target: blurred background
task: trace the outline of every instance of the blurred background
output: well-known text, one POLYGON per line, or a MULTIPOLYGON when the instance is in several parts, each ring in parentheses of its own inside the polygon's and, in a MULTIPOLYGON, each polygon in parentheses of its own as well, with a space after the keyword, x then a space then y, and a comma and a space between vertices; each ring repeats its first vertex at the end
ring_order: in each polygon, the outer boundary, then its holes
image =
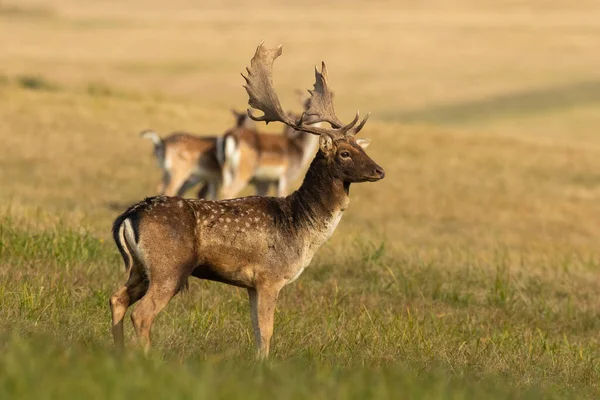
MULTIPOLYGON (((297 321, 276 333, 275 354, 282 358, 319 354, 319 343, 331 343, 332 335, 359 334, 373 315, 378 322, 377 335, 358 347, 380 346, 383 352, 346 354, 337 344, 319 360, 336 364, 398 362, 400 352, 403 366, 430 371, 432 359, 449 375, 507 374, 515 386, 556 384, 596 394, 598 378, 598 286, 600 219, 600 8, 597 1, 538 0, 370 1, 147 1, 5 0, 0 2, 0 205, 4 218, 4 260, 0 262, 5 291, 18 294, 5 301, 5 320, 36 332, 33 321, 59 332, 61 309, 52 306, 39 317, 18 311, 23 279, 35 288, 40 259, 59 282, 74 276, 85 292, 64 294, 74 301, 88 302, 88 316, 66 318, 87 335, 85 341, 108 347, 106 296, 117 287, 121 265, 108 233, 114 217, 135 201, 154 194, 160 177, 150 142, 138 138, 141 130, 151 128, 163 135, 178 129, 202 135, 219 135, 234 124, 230 108, 245 110, 247 99, 240 76, 261 39, 269 46, 284 44, 284 53, 275 64, 274 81, 285 109, 302 111, 294 90, 312 87, 314 66, 326 60, 338 117, 348 121, 357 110, 373 113, 361 136, 373 139, 367 153, 387 171, 384 181, 353 186, 350 207, 329 244, 283 302, 282 315, 315 316, 310 326, 297 321), (341 287, 354 299, 341 302, 358 325, 341 333, 318 318, 341 287), (59 248, 64 230, 86 238, 60 264, 35 245, 39 232, 53 232, 47 249, 59 248), (402 340, 404 351, 392 344, 390 324, 409 324, 404 317, 420 314, 438 316, 421 327, 430 334, 402 340), (287 348, 294 334, 312 329, 322 333, 296 347, 287 348), (433 353, 405 349, 438 337, 433 353), (479 352, 480 338, 493 341, 497 356, 479 352), (493 339, 503 331, 512 340, 506 347, 493 339), (556 343, 557 353, 546 358, 550 343, 556 343), (477 315, 483 319, 463 331, 477 315), (65 262, 79 272, 61 269, 65 262), (98 259, 87 246, 97 246, 98 259), (539 346, 540 359, 531 355, 539 346), (86 261, 88 270, 75 267, 86 261)), ((163 347, 186 358, 225 351, 220 341, 231 319, 243 320, 231 343, 244 343, 241 355, 251 354, 244 293, 203 283, 176 304, 197 304, 199 298, 224 312, 207 344, 185 345, 189 332, 169 331, 164 325, 188 325, 205 317, 177 309, 157 332, 163 347), (234 293, 234 305, 222 305, 234 293)), ((51 302, 56 293, 50 292, 40 304, 51 302)), ((264 131, 279 132, 282 127, 269 125, 264 131)))
POLYGON ((385 199, 387 207, 379 207, 362 216, 353 212, 360 223, 378 226, 372 230, 392 234, 393 240, 418 234, 404 231, 397 224, 423 229, 454 232, 458 218, 469 223, 466 234, 479 238, 506 223, 516 235, 530 222, 539 236, 555 233, 568 236, 577 232, 564 232, 564 224, 578 231, 597 228, 581 205, 596 210, 596 154, 600 96, 600 62, 597 52, 600 18, 593 2, 519 1, 333 2, 215 2, 157 1, 97 2, 20 0, 0 3, 0 50, 2 81, 1 133, 4 152, 0 174, 1 200, 17 208, 64 212, 81 218, 102 216, 102 231, 106 234, 111 213, 104 212, 110 204, 126 204, 155 193, 160 172, 151 156, 151 145, 136 136, 141 129, 151 128, 164 135, 174 130, 185 130, 201 135, 220 134, 233 124, 229 108, 246 109, 246 97, 240 76, 261 38, 269 45, 284 44, 284 54, 275 65, 275 83, 285 109, 301 111, 294 90, 310 88, 314 79, 312 67, 326 59, 339 116, 348 120, 357 109, 373 113, 364 136, 374 140, 369 153, 388 170, 388 180, 377 185, 362 185, 356 189, 362 205, 385 199))

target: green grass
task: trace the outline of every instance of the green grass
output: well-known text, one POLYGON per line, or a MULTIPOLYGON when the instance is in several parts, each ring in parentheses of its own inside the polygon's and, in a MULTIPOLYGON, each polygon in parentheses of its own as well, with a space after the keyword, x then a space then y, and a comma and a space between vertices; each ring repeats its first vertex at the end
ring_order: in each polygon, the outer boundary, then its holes
POLYGON ((273 361, 263 366, 253 364, 253 346, 245 292, 221 284, 193 281, 190 290, 177 296, 159 317, 153 331, 156 347, 150 360, 144 360, 135 348, 128 318, 126 324, 131 351, 122 359, 113 354, 109 332, 108 297, 123 278, 123 265, 113 245, 59 224, 50 229, 24 228, 17 221, 4 216, 0 230, 0 340, 3 356, 0 366, 0 396, 14 398, 59 398, 67 394, 89 398, 125 398, 134 394, 151 398, 207 396, 223 398, 239 397, 318 398, 397 398, 401 393, 409 398, 459 399, 492 397, 497 398, 592 398, 598 395, 600 371, 597 333, 600 329, 595 298, 596 286, 586 279, 589 267, 584 260, 569 263, 569 268, 553 268, 540 261, 521 260, 517 268, 509 255, 498 250, 493 261, 496 271, 485 268, 482 260, 451 252, 428 258, 388 248, 385 243, 366 244, 359 236, 342 258, 319 257, 302 280, 282 293, 276 318, 273 361))
POLYGON ((399 367, 363 368, 359 366, 347 367, 332 367, 296 360, 258 365, 247 362, 219 361, 189 361, 182 363, 175 360, 146 359, 136 353, 119 359, 105 350, 84 348, 67 344, 59 345, 11 337, 6 341, 7 347, 0 364, 0 394, 4 398, 85 398, 89 399, 172 398, 260 399, 267 398, 289 399, 302 398, 329 399, 335 398, 354 399, 376 398, 383 399, 487 399, 554 399, 577 398, 574 394, 565 392, 551 392, 537 388, 517 389, 504 386, 502 377, 488 378, 484 381, 474 381, 466 377, 451 377, 441 369, 428 372, 410 371, 399 367), (34 358, 36 362, 27 361, 34 358))

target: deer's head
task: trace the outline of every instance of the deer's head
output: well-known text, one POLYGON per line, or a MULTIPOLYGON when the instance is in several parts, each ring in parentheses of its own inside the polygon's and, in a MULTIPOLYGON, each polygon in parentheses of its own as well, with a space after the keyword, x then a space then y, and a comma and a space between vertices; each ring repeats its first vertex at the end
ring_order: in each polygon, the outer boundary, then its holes
POLYGON ((325 158, 331 175, 345 182, 350 183, 363 182, 368 181, 373 182, 384 178, 385 174, 384 170, 369 157, 364 150, 371 142, 367 139, 356 139, 353 137, 345 137, 335 140, 323 134, 319 139, 319 150, 325 158))
POLYGON ((235 109, 231 109, 231 111, 233 115, 235 120, 235 124, 233 129, 238 128, 243 128, 251 130, 255 129, 255 125, 254 121, 250 118, 247 112, 239 112, 235 109))
POLYGON ((245 88, 249 96, 249 105, 263 112, 263 116, 254 116, 249 109, 247 114, 255 121, 263 121, 267 123, 274 121, 279 121, 298 131, 319 135, 319 151, 326 160, 326 164, 331 175, 348 183, 381 180, 385 175, 384 170, 367 155, 364 150, 370 142, 366 139, 356 139, 355 135, 363 128, 368 119, 369 114, 357 125, 359 118, 359 112, 349 124, 344 124, 336 117, 332 100, 332 94, 328 85, 326 64, 322 63, 321 71, 315 68, 315 82, 313 90, 309 90, 310 96, 304 112, 298 120, 283 112, 272 82, 272 67, 275 59, 282 54, 282 46, 272 49, 265 48, 262 42, 258 45, 250 66, 247 70, 247 76, 242 75, 246 81, 245 88), (330 124, 331 128, 323 128, 313 124, 323 122, 330 124))

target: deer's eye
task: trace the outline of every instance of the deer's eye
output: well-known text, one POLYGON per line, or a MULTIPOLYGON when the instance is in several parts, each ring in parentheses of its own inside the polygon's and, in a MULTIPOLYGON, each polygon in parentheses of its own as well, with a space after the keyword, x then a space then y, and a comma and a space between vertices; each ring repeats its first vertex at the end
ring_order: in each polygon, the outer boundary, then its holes
POLYGON ((344 151, 340 153, 340 156, 343 158, 350 158, 350 153, 348 151, 344 151))

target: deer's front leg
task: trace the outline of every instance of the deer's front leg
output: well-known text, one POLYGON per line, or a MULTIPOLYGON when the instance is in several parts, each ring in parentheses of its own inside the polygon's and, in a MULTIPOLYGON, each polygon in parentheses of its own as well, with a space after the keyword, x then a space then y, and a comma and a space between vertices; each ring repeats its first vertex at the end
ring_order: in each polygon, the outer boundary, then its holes
POLYGON ((287 194, 287 178, 286 176, 282 176, 279 180, 278 185, 277 192, 278 190, 278 196, 281 197, 285 197, 287 194))
POLYGON ((257 351, 257 359, 262 360, 267 359, 269 352, 270 340, 272 336, 273 330, 274 314, 276 302, 280 287, 261 287, 253 289, 248 289, 253 327, 254 328, 255 340, 257 351))
POLYGON ((163 195, 165 193, 166 189, 170 183, 170 174, 168 170, 164 170, 162 178, 160 183, 157 187, 157 192, 159 195, 163 195))

